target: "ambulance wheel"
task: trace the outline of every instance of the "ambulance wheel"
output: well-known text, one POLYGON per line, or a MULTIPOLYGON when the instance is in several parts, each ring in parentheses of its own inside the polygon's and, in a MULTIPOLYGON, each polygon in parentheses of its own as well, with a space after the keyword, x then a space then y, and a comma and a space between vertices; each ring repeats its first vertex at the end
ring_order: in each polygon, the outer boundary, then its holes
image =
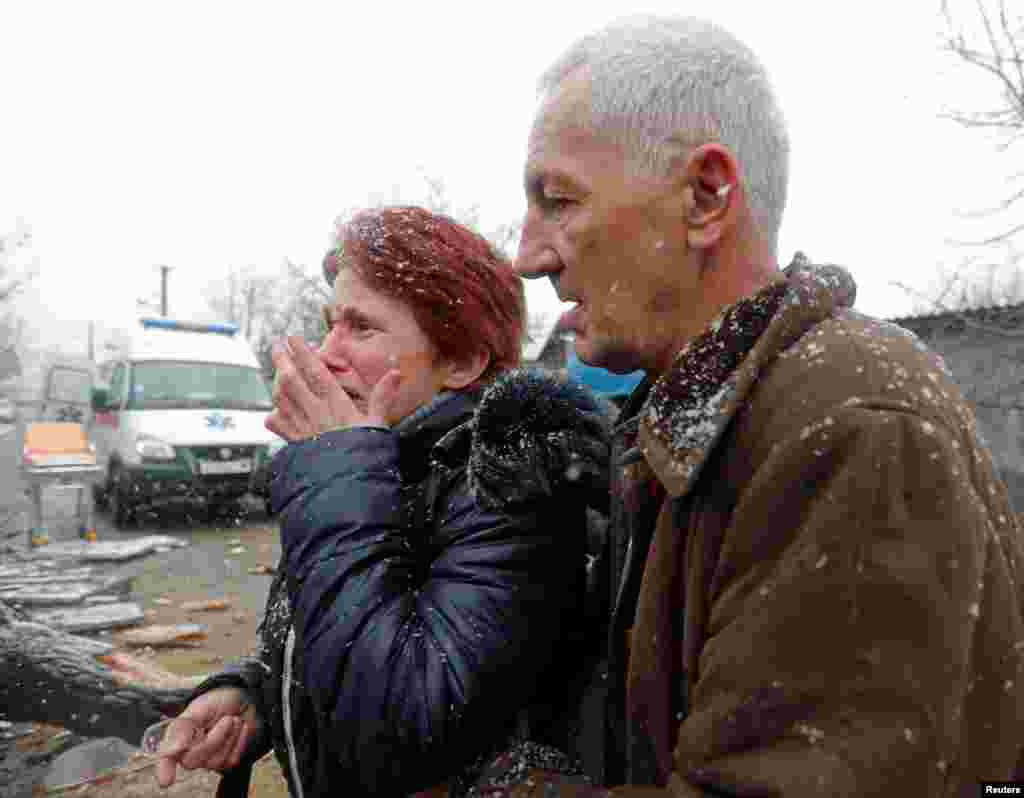
POLYGON ((108 504, 108 495, 105 489, 100 484, 92 484, 92 494, 95 507, 102 510, 107 508, 108 504))
POLYGON ((209 500, 206 505, 207 520, 211 523, 216 523, 228 520, 235 520, 245 515, 245 510, 240 500, 234 497, 232 498, 222 498, 209 500))
POLYGON ((108 503, 111 518, 115 527, 119 529, 126 528, 133 521, 135 513, 135 504, 128 496, 128 487, 121 475, 120 469, 115 468, 109 478, 108 503))

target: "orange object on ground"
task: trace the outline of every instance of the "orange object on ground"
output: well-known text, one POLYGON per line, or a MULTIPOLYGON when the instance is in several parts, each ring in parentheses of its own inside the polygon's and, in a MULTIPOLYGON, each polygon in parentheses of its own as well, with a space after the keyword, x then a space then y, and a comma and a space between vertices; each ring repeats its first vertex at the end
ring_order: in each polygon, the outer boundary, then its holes
POLYGON ((26 425, 24 437, 24 450, 29 451, 36 451, 46 454, 70 454, 91 453, 88 439, 84 428, 80 423, 66 422, 37 422, 26 425))
POLYGON ((120 644, 132 647, 150 646, 154 647, 165 646, 188 645, 205 639, 207 635, 203 627, 195 624, 181 624, 179 625, 153 625, 123 632, 116 636, 115 640, 120 644))
POLYGON ((197 612, 226 610, 232 606, 231 600, 223 599, 208 599, 210 600, 190 601, 181 604, 181 609, 187 612, 197 612))
POLYGON ((98 483, 103 477, 103 471, 98 464, 94 447, 90 443, 84 426, 76 422, 34 422, 24 427, 21 472, 32 499, 32 517, 27 527, 30 546, 40 546, 49 543, 43 509, 43 492, 47 486, 76 488, 76 511, 79 537, 86 542, 95 542, 97 537, 93 517, 93 504, 86 495, 90 483, 98 483))

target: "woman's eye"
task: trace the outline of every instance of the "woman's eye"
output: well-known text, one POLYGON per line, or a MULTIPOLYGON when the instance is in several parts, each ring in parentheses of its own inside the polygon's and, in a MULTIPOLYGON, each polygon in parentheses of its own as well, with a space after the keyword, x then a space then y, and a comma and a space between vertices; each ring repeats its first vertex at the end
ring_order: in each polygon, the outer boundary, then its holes
POLYGON ((376 328, 370 322, 363 320, 352 320, 347 326, 347 330, 349 334, 357 338, 366 338, 376 333, 376 328))

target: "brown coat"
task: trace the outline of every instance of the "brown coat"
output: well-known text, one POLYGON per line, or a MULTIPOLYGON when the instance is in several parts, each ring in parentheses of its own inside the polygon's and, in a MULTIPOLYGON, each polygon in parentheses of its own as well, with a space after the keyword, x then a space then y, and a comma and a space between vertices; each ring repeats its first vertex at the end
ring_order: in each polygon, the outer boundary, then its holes
MULTIPOLYGON (((667 790, 674 796, 975 796, 978 780, 1024 779, 1024 549, 1021 534, 974 416, 937 357, 903 329, 852 312, 854 286, 845 271, 800 264, 787 270, 784 280, 729 309, 679 356, 673 370, 633 400, 618 431, 614 524, 627 533, 611 546, 611 582, 620 586, 611 624, 602 781, 624 797, 667 790)), ((588 792, 588 788, 537 770, 511 792, 518 796, 588 792)))

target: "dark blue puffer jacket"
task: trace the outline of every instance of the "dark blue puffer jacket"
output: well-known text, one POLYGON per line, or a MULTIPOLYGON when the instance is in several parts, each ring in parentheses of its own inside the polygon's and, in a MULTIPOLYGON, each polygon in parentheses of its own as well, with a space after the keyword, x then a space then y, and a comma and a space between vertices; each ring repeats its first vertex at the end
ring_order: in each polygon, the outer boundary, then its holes
POLYGON ((225 684, 246 684, 268 722, 269 735, 249 761, 273 746, 289 778, 293 795, 403 796, 450 780, 502 745, 527 723, 531 737, 559 742, 556 731, 571 673, 578 668, 582 630, 587 505, 607 502, 608 418, 586 390, 536 371, 519 370, 503 376, 481 395, 446 394, 393 429, 353 428, 286 446, 273 461, 272 503, 281 520, 283 560, 269 596, 259 661, 243 663, 211 679, 199 691, 225 684))

